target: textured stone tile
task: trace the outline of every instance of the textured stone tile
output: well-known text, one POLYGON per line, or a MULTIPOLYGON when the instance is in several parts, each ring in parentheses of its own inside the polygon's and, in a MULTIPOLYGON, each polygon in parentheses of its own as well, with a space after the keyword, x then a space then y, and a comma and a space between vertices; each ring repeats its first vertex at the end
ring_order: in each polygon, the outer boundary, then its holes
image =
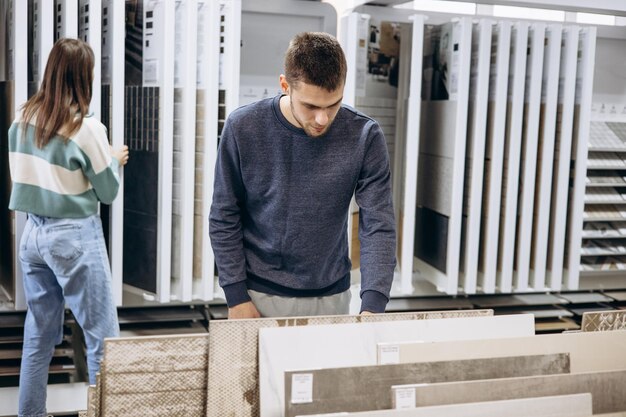
POLYGON ((107 396, 116 394, 137 393, 166 392, 171 391, 198 390, 206 389, 207 377, 206 369, 200 370, 193 370, 169 372, 140 373, 127 373, 107 374, 104 379, 104 391, 107 396))
POLYGON ((583 314, 581 328, 583 332, 605 331, 618 330, 626 330, 626 310, 618 310, 620 311, 586 312, 583 314))
POLYGON ((209 370, 207 404, 207 414, 211 417, 257 417, 260 413, 258 367, 258 333, 261 328, 301 326, 311 325, 408 320, 466 317, 484 317, 494 315, 492 310, 459 310, 455 311, 421 312, 382 314, 369 316, 326 316, 295 318, 268 318, 245 320, 218 320, 209 322, 209 370))
POLYGON ((190 335, 134 337, 105 340, 105 356, 101 366, 101 415, 106 417, 134 415, 149 416, 175 415, 186 416, 204 416, 206 404, 208 353, 208 334, 203 334, 190 335))
POLYGON ((201 417, 206 414, 205 407, 205 402, 206 390, 186 390, 184 391, 110 395, 104 398, 106 399, 103 410, 103 415, 107 417, 126 417, 130 416, 155 417, 172 416, 197 417, 201 417))
POLYGON ((501 378, 520 376, 557 374, 569 372, 569 356, 565 354, 555 354, 452 361, 429 362, 389 365, 290 371, 285 371, 285 415, 289 417, 318 413, 347 412, 390 409, 392 405, 389 392, 392 385, 458 381, 501 378), (292 379, 302 374, 312 374, 312 403, 292 403, 292 379))
POLYGON ((95 417, 99 414, 97 414, 96 405, 96 386, 91 384, 88 388, 88 400, 87 410, 85 411, 85 415, 89 417, 95 417))
POLYGON ((198 334, 196 335, 158 336, 150 337, 136 337, 109 339, 105 341, 104 357, 102 366, 107 374, 116 373, 147 372, 167 372, 206 369, 208 350, 208 334, 198 334))
POLYGON ((395 408, 398 394, 405 398, 412 390, 416 406, 424 406, 499 400, 582 393, 590 392, 592 396, 594 414, 618 412, 626 411, 626 370, 613 371, 511 378, 506 378, 487 380, 428 384, 420 386, 398 386, 392 387, 392 400, 395 408))

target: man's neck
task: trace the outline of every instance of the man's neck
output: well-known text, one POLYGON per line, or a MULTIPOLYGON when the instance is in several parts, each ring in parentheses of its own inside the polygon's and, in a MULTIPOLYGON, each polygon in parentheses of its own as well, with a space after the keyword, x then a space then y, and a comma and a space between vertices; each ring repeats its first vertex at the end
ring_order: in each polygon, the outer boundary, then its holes
POLYGON ((281 112, 288 122, 294 126, 294 127, 301 128, 301 126, 296 119, 295 119, 291 110, 290 99, 289 95, 284 95, 280 97, 279 103, 281 112))

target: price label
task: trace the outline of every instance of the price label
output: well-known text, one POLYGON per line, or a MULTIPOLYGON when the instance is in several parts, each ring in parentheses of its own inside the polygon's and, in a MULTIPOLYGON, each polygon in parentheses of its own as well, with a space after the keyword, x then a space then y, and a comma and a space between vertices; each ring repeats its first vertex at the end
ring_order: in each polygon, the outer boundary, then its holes
POLYGON ((415 388, 400 388, 395 390, 395 409, 406 409, 415 408, 416 404, 415 392, 415 388))
POLYGON ((305 374, 292 374, 291 404, 296 404, 309 403, 313 402, 312 398, 313 380, 313 374, 309 373, 305 374))
POLYGON ((380 365, 391 364, 398 364, 400 361, 400 350, 398 345, 384 345, 380 347, 380 352, 379 363, 380 365))

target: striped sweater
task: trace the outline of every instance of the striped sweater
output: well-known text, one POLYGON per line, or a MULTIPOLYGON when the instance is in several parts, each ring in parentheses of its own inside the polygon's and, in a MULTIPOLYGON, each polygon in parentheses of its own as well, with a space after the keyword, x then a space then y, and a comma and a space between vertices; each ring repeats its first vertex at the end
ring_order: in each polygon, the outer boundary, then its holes
POLYGON ((66 143, 61 135, 56 135, 42 150, 36 146, 34 120, 27 127, 24 136, 22 118, 18 115, 9 130, 9 158, 12 187, 9 209, 55 218, 77 218, 86 217, 97 213, 99 201, 109 205, 116 196, 119 188, 118 161, 111 157, 105 126, 93 117, 85 117, 79 130, 66 143))

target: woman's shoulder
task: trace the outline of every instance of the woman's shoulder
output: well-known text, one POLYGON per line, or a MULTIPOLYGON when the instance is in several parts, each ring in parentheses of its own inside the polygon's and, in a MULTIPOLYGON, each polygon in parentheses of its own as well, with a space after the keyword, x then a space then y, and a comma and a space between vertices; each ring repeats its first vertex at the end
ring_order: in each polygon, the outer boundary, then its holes
POLYGON ((81 126, 76 135, 77 136, 82 134, 101 135, 106 135, 106 128, 103 123, 100 122, 97 118, 93 116, 93 113, 90 113, 83 118, 81 126))

